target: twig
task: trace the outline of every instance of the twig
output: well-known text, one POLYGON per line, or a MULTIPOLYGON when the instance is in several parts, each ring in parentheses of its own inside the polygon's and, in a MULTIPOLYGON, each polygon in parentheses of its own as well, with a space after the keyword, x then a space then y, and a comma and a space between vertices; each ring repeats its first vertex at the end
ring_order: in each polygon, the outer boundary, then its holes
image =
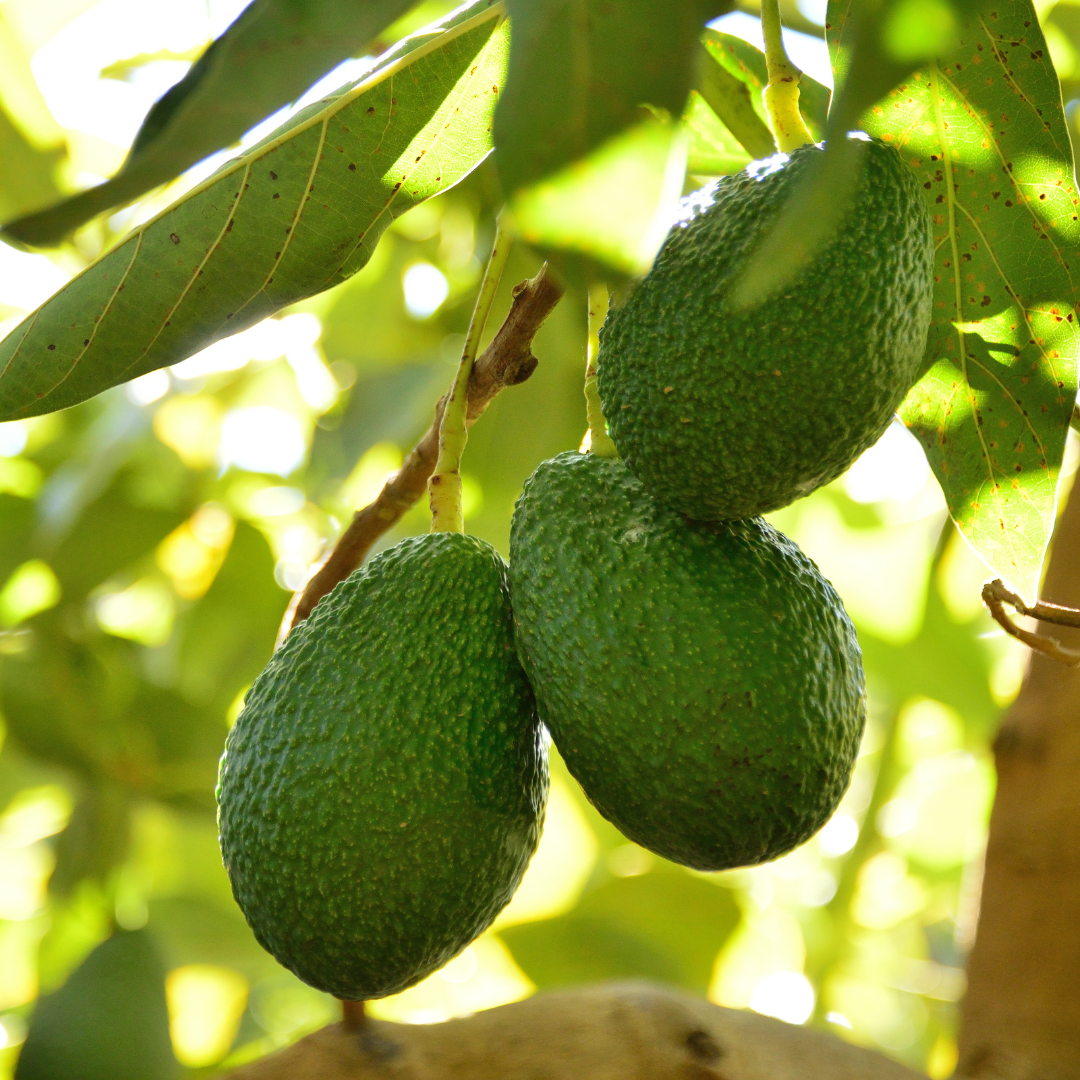
POLYGON ((439 451, 435 471, 429 480, 429 503, 432 516, 431 531, 464 533, 460 463, 468 438, 468 401, 470 380, 479 345, 512 245, 501 215, 496 223, 496 235, 472 316, 458 369, 445 402, 439 430, 439 451))
POLYGON ((994 619, 1008 633, 1024 643, 1030 648, 1056 660, 1069 667, 1080 667, 1080 651, 1065 648, 1058 640, 1049 636, 1028 631, 1016 625, 1002 606, 1007 603, 1021 615, 1036 618, 1043 622, 1066 627, 1080 628, 1080 609, 1072 608, 1041 601, 1029 606, 1017 595, 1008 589, 1000 578, 983 585, 982 598, 994 619))
MULTIPOLYGON (((324 563, 294 600, 283 621, 279 644, 292 628, 307 618, 319 600, 360 566, 372 545, 423 497, 437 461, 440 425, 447 395, 443 396, 436 406, 432 424, 407 457, 401 469, 385 485, 375 501, 358 511, 324 563)), ((503 388, 525 382, 539 363, 530 350, 534 336, 565 291, 548 272, 546 263, 535 277, 515 285, 511 310, 491 343, 474 364, 469 384, 467 424, 471 426, 503 388)))

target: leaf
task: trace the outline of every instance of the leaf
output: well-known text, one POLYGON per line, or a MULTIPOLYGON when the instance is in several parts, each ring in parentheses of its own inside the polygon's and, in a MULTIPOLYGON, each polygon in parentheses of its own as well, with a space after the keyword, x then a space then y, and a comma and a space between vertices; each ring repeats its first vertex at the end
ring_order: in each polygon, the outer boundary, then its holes
MULTIPOLYGON (((961 532, 994 572, 1007 579, 1030 601, 1035 598, 1043 556, 1055 520, 1057 483, 1077 381, 1077 283, 1080 279, 1080 203, 1072 176, 1072 155, 1057 82, 1034 10, 1026 0, 978 14, 963 30, 961 43, 951 55, 916 72, 861 120, 867 131, 895 145, 919 177, 935 220, 935 300, 923 376, 903 405, 900 416, 922 443, 961 532)), ((831 46, 842 57, 850 45, 836 9, 829 16, 831 46)))
POLYGON ((122 786, 109 781, 87 781, 84 785, 67 825, 56 841, 56 863, 49 880, 49 891, 53 896, 70 897, 82 882, 89 879, 105 885, 128 854, 131 820, 131 799, 122 786))
POLYGON ((751 161, 751 156, 725 123, 721 121, 715 110, 708 105, 702 95, 695 90, 691 95, 682 121, 689 137, 687 160, 687 172, 693 175, 714 176, 726 175, 739 171, 751 161))
POLYGON ((148 930, 129 931, 120 930, 92 951, 58 991, 41 999, 34 1012, 15 1072, 16 1080, 54 1080, 59 1077, 109 1076, 115 1080, 171 1080, 181 1073, 171 1048, 165 988, 165 968, 148 930))
POLYGON ((587 894, 571 913, 556 918, 507 928, 499 932, 519 965, 540 988, 617 978, 652 977, 702 993, 708 988, 716 955, 739 922, 739 910, 729 890, 675 869, 611 881, 587 894))
POLYGON ((514 27, 506 89, 495 116, 496 164, 507 196, 588 155, 625 129, 641 121, 640 105, 646 104, 676 117, 681 115, 693 80, 697 38, 704 22, 731 9, 731 0, 640 0, 632 4, 611 3, 607 0, 506 0, 514 27))
POLYGON ((381 233, 397 215, 462 179, 488 152, 491 117, 507 54, 506 30, 500 6, 477 0, 405 55, 387 60, 374 74, 303 111, 242 157, 236 158, 75 278, 0 342, 0 418, 9 419, 62 409, 142 374, 174 363, 298 300, 324 290, 351 276, 367 262, 381 233))
MULTIPOLYGON (((703 45, 716 64, 729 75, 743 84, 754 112, 768 132, 768 121, 761 92, 767 83, 765 54, 748 41, 707 28, 702 37, 703 45)), ((804 72, 800 79, 800 110, 815 140, 820 141, 824 135, 831 90, 804 72)), ((770 153, 776 150, 773 142, 770 153)))
POLYGON ((762 302, 794 280, 821 247, 835 234, 857 182, 862 166, 858 143, 846 138, 847 131, 857 126, 861 113, 897 85, 923 61, 948 50, 954 40, 961 13, 979 0, 868 0, 859 4, 851 0, 833 0, 829 9, 827 35, 831 41, 846 33, 848 49, 833 53, 833 70, 839 89, 832 102, 826 128, 826 152, 794 190, 773 227, 766 232, 732 290, 732 301, 738 308, 747 308, 762 302))
POLYGON ((205 157, 236 142, 251 127, 297 97, 342 60, 361 53, 364 46, 410 6, 413 0, 253 0, 217 40, 207 49, 182 80, 169 89, 150 109, 117 176, 56 206, 10 223, 4 232, 25 244, 42 245, 57 243, 64 235, 100 212, 132 200, 176 176, 205 157))
POLYGON ((49 203, 62 195, 57 180, 58 169, 67 158, 66 146, 60 144, 44 149, 37 148, 23 134, 0 104, 0 220, 49 203))
POLYGON ((766 120, 760 116, 753 99, 757 95, 746 82, 730 72, 716 60, 709 50, 703 46, 699 58, 697 82, 687 112, 691 112, 693 99, 702 98, 715 115, 753 158, 770 157, 776 150, 774 138, 766 120))
MULTIPOLYGON (((764 54, 753 45, 739 38, 708 29, 703 34, 696 86, 683 117, 691 138, 688 159, 688 172, 712 176, 730 174, 745 166, 750 160, 771 156, 776 150, 763 102, 762 91, 768 80, 764 54)), ((800 108, 815 139, 823 138, 831 90, 804 73, 800 82, 800 108)))
POLYGON ((0 11, 0 221, 35 210, 60 198, 59 171, 68 157, 62 130, 51 114, 37 86, 25 50, 0 11))
POLYGON ((508 222, 515 234, 551 260, 557 271, 578 285, 597 277, 613 279, 634 277, 647 271, 668 230, 685 179, 686 143, 674 124, 651 118, 616 135, 585 158, 570 164, 528 188, 518 190, 508 202, 508 222))
POLYGON ((178 679, 180 692, 190 701, 217 705, 222 734, 224 730, 224 712, 238 693, 252 682, 270 658, 279 625, 290 596, 274 584, 274 560, 267 541, 252 525, 242 522, 237 525, 230 551, 208 592, 183 619, 178 633, 178 679))

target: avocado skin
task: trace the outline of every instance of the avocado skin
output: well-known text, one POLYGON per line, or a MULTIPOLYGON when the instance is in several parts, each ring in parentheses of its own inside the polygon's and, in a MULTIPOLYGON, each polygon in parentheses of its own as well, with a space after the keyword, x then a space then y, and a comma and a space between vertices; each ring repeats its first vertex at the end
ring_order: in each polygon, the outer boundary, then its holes
POLYGON ((651 500, 622 462, 570 453, 543 463, 527 483, 515 510, 511 535, 511 577, 517 645, 525 669, 536 690, 539 712, 572 773, 599 811, 632 840, 662 856, 702 871, 768 862, 806 840, 830 818, 849 783, 866 717, 861 653, 850 621, 835 591, 797 546, 761 519, 726 523, 691 523, 651 500))
POLYGON ((623 306, 611 311, 600 333, 599 390, 613 440, 625 462, 655 498, 693 518, 711 520, 743 519, 781 508, 834 479, 879 438, 920 372, 931 313, 933 248, 930 215, 915 177, 895 150, 878 141, 860 143, 865 166, 838 233, 783 292, 748 310, 732 311, 727 295, 764 229, 773 223, 794 185, 825 152, 813 145, 796 149, 781 168, 770 158, 769 173, 761 162, 689 196, 652 269, 623 306))
POLYGON ((291 634, 253 685, 228 739, 218 786, 221 847, 235 897, 262 946, 308 984, 347 1000, 396 994, 436 970, 484 930, 511 898, 540 839, 548 782, 546 745, 537 721, 533 694, 515 654, 506 564, 491 546, 471 536, 442 533, 405 539, 339 584, 291 634))

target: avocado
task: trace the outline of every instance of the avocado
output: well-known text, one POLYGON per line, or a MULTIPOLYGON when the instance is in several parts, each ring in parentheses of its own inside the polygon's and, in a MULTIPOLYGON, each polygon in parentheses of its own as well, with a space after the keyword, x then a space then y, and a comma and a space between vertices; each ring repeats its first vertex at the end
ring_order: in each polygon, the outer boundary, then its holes
POLYGON ((755 247, 806 173, 820 163, 825 151, 812 144, 749 166, 688 196, 652 268, 623 305, 611 311, 600 333, 599 390, 613 440, 626 463, 653 497, 695 519, 726 520, 752 517, 786 505, 834 479, 881 436, 921 368, 931 312, 933 248, 930 215, 913 173, 895 150, 878 141, 860 140, 862 168, 838 231, 784 292, 745 310, 735 310, 728 297, 755 247))
POLYGON ((148 930, 118 931, 96 947, 58 990, 40 999, 31 1017, 28 1033, 15 1067, 14 1080, 172 1080, 181 1074, 171 1046, 165 988, 165 968, 148 930))
POLYGON ((653 501, 621 461, 568 452, 541 465, 527 482, 515 509, 511 534, 511 582, 518 653, 537 694, 538 711, 569 768, 597 809, 630 839, 669 859, 700 870, 718 870, 772 860, 806 840, 830 818, 849 783, 865 719, 863 668, 855 632, 836 592, 796 545, 760 518, 726 523, 692 522, 653 501))
POLYGON ((376 998, 404 990, 444 964, 488 926, 516 890, 540 837, 548 785, 546 741, 537 721, 533 695, 515 653, 506 564, 491 546, 469 535, 438 533, 403 540, 340 583, 290 635, 254 683, 225 747, 218 788, 221 849, 235 897, 260 943, 306 983, 344 999, 376 998))

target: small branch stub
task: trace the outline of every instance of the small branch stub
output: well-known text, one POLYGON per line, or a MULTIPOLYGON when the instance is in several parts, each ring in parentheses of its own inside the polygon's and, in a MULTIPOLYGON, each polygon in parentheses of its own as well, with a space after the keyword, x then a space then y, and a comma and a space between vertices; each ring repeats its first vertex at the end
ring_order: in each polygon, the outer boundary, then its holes
POLYGON ((780 151, 786 153, 814 141, 799 108, 800 93, 799 84, 802 73, 789 59, 783 44, 779 0, 762 0, 761 16, 768 76, 768 83, 762 93, 769 124, 780 151))
POLYGON ((589 432, 589 452, 599 457, 618 458, 618 453, 614 443, 608 434, 597 384, 599 348, 599 331, 607 312, 608 302, 608 290, 604 284, 592 286, 588 294, 588 334, 585 391, 589 432))
POLYGON ((1069 667, 1080 667, 1080 652, 1064 647, 1056 638, 1026 630, 1016 624, 1005 610, 1004 604, 1011 605, 1020 615, 1036 618, 1043 622, 1066 627, 1080 628, 1080 610, 1041 601, 1029 606, 1016 594, 1009 590, 1001 579, 996 579, 983 585, 982 598, 993 618, 1007 633, 1021 641, 1029 647, 1069 667))
POLYGON ((439 437, 439 455, 435 470, 429 481, 429 503, 432 515, 431 532, 447 531, 460 533, 464 531, 461 497, 462 487, 459 467, 468 437, 468 397, 469 383, 481 336, 509 255, 511 241, 500 220, 497 224, 494 243, 473 313, 456 377, 443 411, 439 437))

